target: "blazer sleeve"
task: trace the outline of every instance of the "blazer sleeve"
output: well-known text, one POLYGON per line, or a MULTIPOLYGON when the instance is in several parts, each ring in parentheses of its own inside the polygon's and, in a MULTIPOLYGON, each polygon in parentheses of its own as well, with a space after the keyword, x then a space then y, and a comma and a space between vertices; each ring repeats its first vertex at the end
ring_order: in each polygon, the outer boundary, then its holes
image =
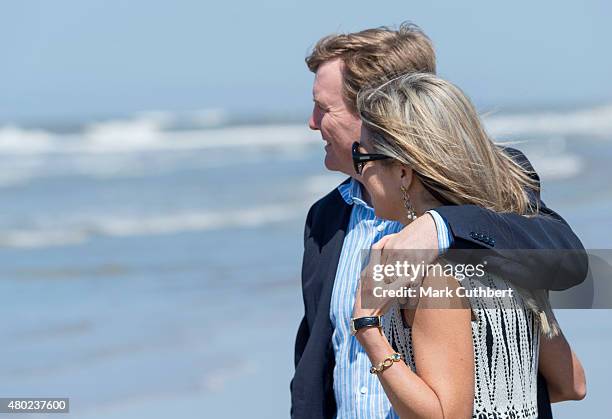
MULTIPOLYGON (((307 319, 306 303, 304 299, 304 315, 299 326, 295 342, 294 361, 294 366, 297 367, 303 353, 310 334, 310 330, 307 319)), ((304 230, 304 249, 305 251, 306 241, 310 234, 310 230, 312 222, 312 216, 315 204, 310 209, 307 215, 304 230)), ((303 258, 307 258, 306 252, 304 252, 303 258)), ((302 291, 303 296, 304 298, 304 294, 302 291)))
MULTIPOLYGON (((452 248, 465 249, 488 249, 499 256, 499 262, 514 267, 510 270, 506 267, 503 271, 512 272, 513 277, 520 283, 530 288, 545 288, 551 290, 564 290, 582 283, 586 277, 588 269, 587 255, 582 243, 565 220, 541 201, 539 190, 529 191, 532 204, 540 204, 539 215, 528 217, 512 213, 497 213, 475 205, 443 206, 435 209, 446 221, 453 237, 452 248), (538 250, 531 253, 525 250, 538 250)), ((505 152, 524 168, 539 185, 539 177, 526 157, 517 149, 505 148, 505 152)))

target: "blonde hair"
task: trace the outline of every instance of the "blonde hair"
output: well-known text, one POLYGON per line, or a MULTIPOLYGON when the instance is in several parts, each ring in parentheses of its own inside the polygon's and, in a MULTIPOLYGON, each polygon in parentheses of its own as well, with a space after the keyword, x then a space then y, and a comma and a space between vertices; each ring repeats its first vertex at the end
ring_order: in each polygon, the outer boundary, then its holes
MULTIPOLYGON (((433 74, 415 73, 397 77, 378 86, 361 91, 358 96, 358 111, 364 125, 372 135, 371 140, 374 151, 390 156, 395 160, 410 167, 426 188, 439 200, 446 204, 475 205, 499 212, 511 212, 527 216, 535 215, 538 211, 538 200, 530 201, 530 195, 536 193, 539 187, 536 175, 517 163, 489 138, 472 103, 459 88, 433 74)), ((545 336, 550 337, 557 335, 560 330, 545 290, 529 290, 516 287, 524 299, 526 306, 535 313, 545 336)))
POLYGON ((425 72, 436 73, 436 61, 435 54, 431 41, 418 26, 406 22, 401 24, 397 30, 387 27, 369 29, 354 33, 329 35, 319 40, 306 60, 308 67, 314 74, 323 63, 336 59, 343 60, 343 96, 350 110, 356 112, 357 108, 356 103, 357 94, 364 87, 374 82, 380 82, 407 72, 425 72))
POLYGON ((471 102, 458 87, 432 74, 414 73, 397 77, 378 86, 361 91, 358 96, 358 111, 365 127, 373 134, 372 143, 376 152, 388 155, 413 169, 424 185, 428 189, 447 203, 460 205, 473 204, 498 212, 512 212, 523 215, 537 214, 537 205, 530 204, 530 193, 535 193, 539 186, 535 179, 489 138, 471 102))

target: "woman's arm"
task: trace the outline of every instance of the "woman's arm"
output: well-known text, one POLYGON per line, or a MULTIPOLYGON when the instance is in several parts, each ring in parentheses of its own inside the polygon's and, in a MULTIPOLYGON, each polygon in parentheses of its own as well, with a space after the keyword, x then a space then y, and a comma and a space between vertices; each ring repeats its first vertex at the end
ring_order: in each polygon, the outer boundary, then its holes
MULTIPOLYGON (((377 375, 396 412, 403 418, 471 418, 473 410, 474 388, 474 361, 471 323, 471 312, 469 308, 438 309, 425 308, 426 301, 421 299, 417 308, 411 312, 414 358, 418 376, 403 362, 396 363, 377 375)), ((357 338, 364 348, 373 364, 377 364, 394 352, 386 337, 376 327, 357 331, 357 338)), ((424 287, 431 286, 435 289, 456 288, 458 284, 454 278, 427 277, 423 283, 424 287)), ((462 307, 457 297, 446 300, 456 307, 462 307)))
POLYGON ((544 336, 540 337, 539 364, 539 370, 546 379, 551 403, 559 402, 567 400, 582 400, 586 395, 586 382, 584 370, 578 358, 571 348, 571 347, 561 332, 559 335, 549 339, 544 336))

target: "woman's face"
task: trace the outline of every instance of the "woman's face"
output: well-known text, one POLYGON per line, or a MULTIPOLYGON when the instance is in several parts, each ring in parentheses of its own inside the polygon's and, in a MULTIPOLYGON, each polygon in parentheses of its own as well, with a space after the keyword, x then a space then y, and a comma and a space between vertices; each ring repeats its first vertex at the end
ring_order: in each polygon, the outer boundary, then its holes
MULTIPOLYGON (((368 191, 377 217, 406 223, 404 204, 403 204, 401 188, 402 184, 406 184, 406 180, 405 176, 411 176, 411 172, 407 169, 396 162, 389 160, 383 161, 372 161, 365 163, 361 175, 358 179, 368 191)), ((375 153, 372 146, 371 134, 367 128, 362 127, 360 139, 360 147, 359 151, 363 153, 375 153)))

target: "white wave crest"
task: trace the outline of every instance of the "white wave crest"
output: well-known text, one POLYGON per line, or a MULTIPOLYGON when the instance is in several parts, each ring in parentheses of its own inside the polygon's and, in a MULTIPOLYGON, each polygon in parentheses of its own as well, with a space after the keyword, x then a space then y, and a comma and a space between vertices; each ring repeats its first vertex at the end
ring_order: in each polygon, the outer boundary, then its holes
POLYGON ((55 148, 54 139, 54 135, 43 130, 26 130, 12 125, 0 127, 0 154, 20 152, 20 153, 33 154, 46 153, 51 151, 55 148))
POLYGON ((117 121, 91 125, 80 134, 62 135, 13 127, 0 128, 0 154, 36 155, 41 154, 107 154, 172 151, 235 148, 243 147, 249 150, 273 147, 287 149, 310 144, 322 144, 318 135, 310 131, 303 125, 262 125, 232 127, 213 129, 201 129, 178 131, 165 131, 159 122, 146 118, 139 120, 132 120, 128 122, 117 121))
POLYGON ((0 231, 0 247, 15 248, 29 248, 71 245, 84 243, 97 236, 110 237, 124 237, 158 235, 195 231, 216 230, 230 228, 251 228, 296 219, 303 215, 303 205, 280 205, 262 206, 249 209, 245 209, 218 211, 186 212, 160 215, 138 215, 130 217, 122 216, 91 216, 84 218, 68 220, 64 223, 51 220, 39 221, 36 228, 0 231))
POLYGON ((529 158, 534 168, 537 172, 541 179, 545 182, 553 180, 559 180, 571 178, 580 174, 584 166, 584 160, 577 155, 568 153, 564 153, 557 155, 543 155, 535 153, 536 154, 530 154, 529 158))
MULTIPOLYGON (((26 129, 15 126, 0 127, 0 154, 85 153, 120 153, 242 147, 282 147, 289 148, 307 144, 320 144, 320 134, 310 131, 305 124, 289 124, 257 125, 211 128, 225 120, 225 114, 220 110, 204 110, 181 114, 159 111, 139 114, 129 119, 120 119, 92 123, 79 133, 61 135, 41 130, 26 129), (193 129, 176 131, 168 129, 182 119, 187 118, 193 129)), ((568 112, 531 112, 509 115, 498 115, 485 117, 485 125, 493 137, 504 135, 571 135, 612 136, 612 104, 568 112)))
POLYGON ((504 115, 485 117, 485 124, 489 133, 494 137, 503 135, 584 135, 606 137, 612 136, 612 104, 588 109, 582 109, 570 112, 544 112, 524 113, 512 115, 504 115))

